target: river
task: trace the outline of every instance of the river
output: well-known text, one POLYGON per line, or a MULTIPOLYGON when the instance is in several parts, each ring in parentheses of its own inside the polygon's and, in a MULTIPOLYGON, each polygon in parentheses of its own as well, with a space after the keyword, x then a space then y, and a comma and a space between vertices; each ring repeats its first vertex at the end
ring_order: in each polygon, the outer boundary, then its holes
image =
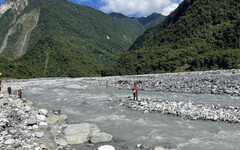
MULTIPOLYGON (((170 147, 177 150, 227 150, 235 150, 240 148, 240 125, 220 122, 204 121, 193 121, 180 117, 175 117, 154 112, 145 114, 141 112, 132 111, 126 107, 119 105, 119 102, 113 102, 126 97, 131 96, 131 91, 127 90, 119 89, 112 87, 90 85, 79 80, 65 80, 51 79, 43 82, 49 82, 46 84, 42 84, 30 86, 24 89, 23 97, 31 100, 40 107, 50 109, 61 108, 62 112, 63 113, 68 115, 70 123, 82 123, 84 122, 98 124, 100 130, 112 134, 116 142, 110 143, 118 150, 137 150, 136 145, 141 143, 149 145, 150 147, 161 146, 170 147), (108 101, 108 99, 112 99, 112 101, 108 101)), ((139 98, 149 98, 153 100, 158 99, 178 101, 193 101, 196 103, 202 103, 240 106, 240 97, 234 97, 227 95, 188 94, 184 93, 168 93, 153 91, 139 91, 139 98)))

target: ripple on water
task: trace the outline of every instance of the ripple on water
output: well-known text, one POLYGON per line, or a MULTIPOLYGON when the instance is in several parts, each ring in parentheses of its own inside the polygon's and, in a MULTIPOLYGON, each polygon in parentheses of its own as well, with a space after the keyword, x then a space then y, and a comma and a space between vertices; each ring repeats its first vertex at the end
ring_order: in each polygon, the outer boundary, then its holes
POLYGON ((178 145, 178 149, 179 148, 185 147, 192 144, 196 144, 200 143, 202 138, 193 138, 189 139, 187 142, 183 143, 179 143, 178 145))
POLYGON ((104 116, 100 116, 96 118, 91 120, 91 121, 102 122, 100 121, 113 120, 121 120, 130 121, 128 118, 127 120, 125 115, 106 115, 104 116))

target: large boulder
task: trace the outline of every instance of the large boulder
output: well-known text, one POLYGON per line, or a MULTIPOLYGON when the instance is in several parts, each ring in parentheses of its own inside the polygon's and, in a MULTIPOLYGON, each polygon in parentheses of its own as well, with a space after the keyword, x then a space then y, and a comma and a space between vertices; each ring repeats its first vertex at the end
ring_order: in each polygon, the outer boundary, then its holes
POLYGON ((100 133, 100 130, 96 124, 93 124, 83 123, 81 124, 76 124, 68 125, 64 132, 65 134, 66 139, 69 145, 70 144, 81 144, 87 142, 90 137, 92 137, 97 134, 100 133))
POLYGON ((47 118, 46 121, 48 124, 53 126, 62 124, 67 122, 68 117, 67 116, 63 114, 64 115, 53 115, 47 118))
POLYGON ((95 144, 96 143, 104 143, 109 142, 113 139, 112 135, 111 135, 107 133, 101 132, 103 133, 97 133, 97 134, 92 136, 90 140, 90 142, 95 144))

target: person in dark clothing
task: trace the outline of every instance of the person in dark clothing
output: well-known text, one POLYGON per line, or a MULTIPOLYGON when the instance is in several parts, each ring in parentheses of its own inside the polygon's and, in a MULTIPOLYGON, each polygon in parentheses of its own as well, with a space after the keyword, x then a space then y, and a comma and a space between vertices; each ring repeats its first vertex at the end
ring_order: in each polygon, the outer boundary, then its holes
POLYGON ((8 87, 8 91, 9 97, 11 95, 12 89, 11 91, 11 86, 8 87))
POLYGON ((22 89, 21 87, 18 91, 19 98, 22 99, 22 89))
POLYGON ((138 89, 136 84, 134 84, 134 86, 132 90, 133 94, 133 102, 134 100, 138 101, 138 89))

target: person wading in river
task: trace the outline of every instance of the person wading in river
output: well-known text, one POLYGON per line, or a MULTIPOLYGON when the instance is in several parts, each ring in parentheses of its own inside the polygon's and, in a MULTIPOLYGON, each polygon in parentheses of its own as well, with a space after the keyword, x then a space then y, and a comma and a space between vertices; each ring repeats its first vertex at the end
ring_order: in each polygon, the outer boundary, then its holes
POLYGON ((133 97, 133 101, 136 101, 134 100, 138 101, 138 89, 136 84, 135 82, 133 89, 132 88, 133 97))

